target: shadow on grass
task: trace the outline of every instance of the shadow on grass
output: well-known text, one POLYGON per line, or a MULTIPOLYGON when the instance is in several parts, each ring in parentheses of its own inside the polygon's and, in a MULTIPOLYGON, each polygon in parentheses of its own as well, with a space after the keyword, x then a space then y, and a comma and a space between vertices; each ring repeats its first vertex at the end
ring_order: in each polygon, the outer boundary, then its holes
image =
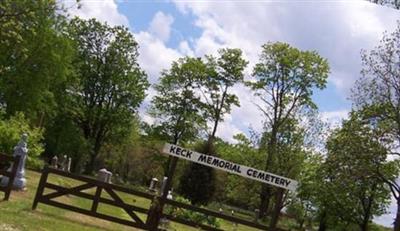
MULTIPOLYGON (((52 218, 66 221, 76 224, 81 224, 79 225, 95 228, 101 230, 111 231, 115 231, 117 229, 113 228, 105 227, 103 226, 87 222, 82 221, 71 217, 67 217, 62 215, 53 214, 51 213, 38 210, 25 209, 23 210, 28 211, 35 214, 35 213, 41 215, 41 216, 45 216, 52 217, 52 218)), ((90 218, 101 220, 104 221, 101 219, 93 217, 78 213, 75 214, 79 214, 80 216, 84 216, 90 218)), ((133 228, 135 227, 126 226, 126 227, 133 228)), ((137 229, 135 230, 140 230, 138 229, 137 229)))

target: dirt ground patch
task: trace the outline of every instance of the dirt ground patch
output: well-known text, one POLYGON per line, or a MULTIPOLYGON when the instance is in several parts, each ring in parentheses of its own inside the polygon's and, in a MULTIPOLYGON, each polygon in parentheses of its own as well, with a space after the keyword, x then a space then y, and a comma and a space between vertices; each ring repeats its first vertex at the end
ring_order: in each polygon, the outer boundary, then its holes
POLYGON ((18 231, 20 230, 16 228, 11 225, 7 224, 3 224, 5 223, 1 224, 0 225, 0 230, 3 231, 18 231))

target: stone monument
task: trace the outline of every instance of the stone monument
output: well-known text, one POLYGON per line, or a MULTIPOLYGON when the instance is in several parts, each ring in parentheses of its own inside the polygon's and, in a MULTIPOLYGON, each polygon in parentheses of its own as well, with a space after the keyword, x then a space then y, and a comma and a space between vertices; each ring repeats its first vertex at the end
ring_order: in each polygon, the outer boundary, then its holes
MULTIPOLYGON (((14 152, 13 156, 20 156, 20 161, 18 166, 16 175, 14 179, 13 186, 14 189, 20 190, 24 189, 26 185, 25 172, 25 164, 28 150, 27 145, 27 140, 28 136, 25 132, 21 137, 21 139, 18 143, 14 148, 14 152)), ((0 184, 4 186, 8 184, 9 178, 7 177, 3 177, 0 184)), ((12 168, 12 165, 9 169, 10 172, 12 168)))
POLYGON ((111 184, 111 180, 112 174, 111 172, 104 168, 103 168, 98 171, 97 180, 104 182, 109 183, 111 184))
POLYGON ((51 167, 57 169, 58 167, 58 157, 55 155, 51 160, 51 167))

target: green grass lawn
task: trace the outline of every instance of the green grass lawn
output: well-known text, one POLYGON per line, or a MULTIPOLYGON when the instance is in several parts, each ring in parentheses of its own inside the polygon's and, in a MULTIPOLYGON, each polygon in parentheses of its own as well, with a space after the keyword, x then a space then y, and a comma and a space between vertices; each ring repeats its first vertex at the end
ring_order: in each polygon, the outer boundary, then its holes
MULTIPOLYGON (((18 231, 27 230, 42 231, 46 230, 51 231, 55 230, 60 231, 83 231, 106 230, 138 230, 134 228, 95 218, 58 208, 39 203, 37 209, 33 211, 31 208, 40 177, 40 173, 32 171, 26 171, 27 185, 27 191, 12 191, 9 201, 0 201, 0 231, 18 231)), ((64 196, 55 200, 86 209, 91 207, 91 201, 73 196, 64 196)), ((127 203, 148 209, 150 205, 150 200, 122 193, 117 194, 127 203)), ((122 209, 112 206, 106 205, 100 203, 98 209, 99 212, 112 215, 120 218, 131 219, 122 209)), ((81 182, 50 174, 48 181, 55 184, 70 187, 81 184, 81 182)), ((221 228, 225 230, 236 230, 241 231, 250 230, 256 230, 249 227, 240 225, 236 226, 230 222, 220 220, 221 228)), ((168 229, 173 230, 197 230, 197 229, 175 223, 171 223, 168 229)), ((137 213, 144 222, 146 219, 146 214, 137 213)), ((110 198, 108 194, 103 191, 101 195, 106 198, 110 198)), ((94 194, 94 188, 84 192, 94 194)), ((45 194, 52 191, 46 189, 45 194)), ((0 191, 0 199, 4 194, 0 191)))

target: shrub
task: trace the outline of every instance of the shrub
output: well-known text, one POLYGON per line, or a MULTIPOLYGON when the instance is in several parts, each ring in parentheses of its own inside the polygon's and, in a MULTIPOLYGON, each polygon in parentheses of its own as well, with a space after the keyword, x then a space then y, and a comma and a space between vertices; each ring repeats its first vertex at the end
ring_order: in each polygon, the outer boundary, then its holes
MULTIPOLYGON (((217 228, 221 226, 218 219, 212 216, 208 216, 202 213, 192 211, 185 209, 177 208, 170 206, 166 206, 165 211, 166 213, 182 219, 187 220, 198 223, 209 225, 217 228)), ((191 204, 189 200, 179 196, 178 195, 175 199, 175 201, 176 201, 187 204, 191 204)))
POLYGON ((44 151, 43 146, 40 142, 42 138, 42 130, 35 128, 30 127, 28 122, 24 117, 23 113, 17 113, 13 116, 7 119, 4 119, 4 115, 0 112, 0 152, 5 154, 12 155, 15 147, 19 141, 23 133, 28 133, 28 149, 27 166, 31 168, 37 169, 43 166, 43 162, 39 158, 40 154, 44 151))

